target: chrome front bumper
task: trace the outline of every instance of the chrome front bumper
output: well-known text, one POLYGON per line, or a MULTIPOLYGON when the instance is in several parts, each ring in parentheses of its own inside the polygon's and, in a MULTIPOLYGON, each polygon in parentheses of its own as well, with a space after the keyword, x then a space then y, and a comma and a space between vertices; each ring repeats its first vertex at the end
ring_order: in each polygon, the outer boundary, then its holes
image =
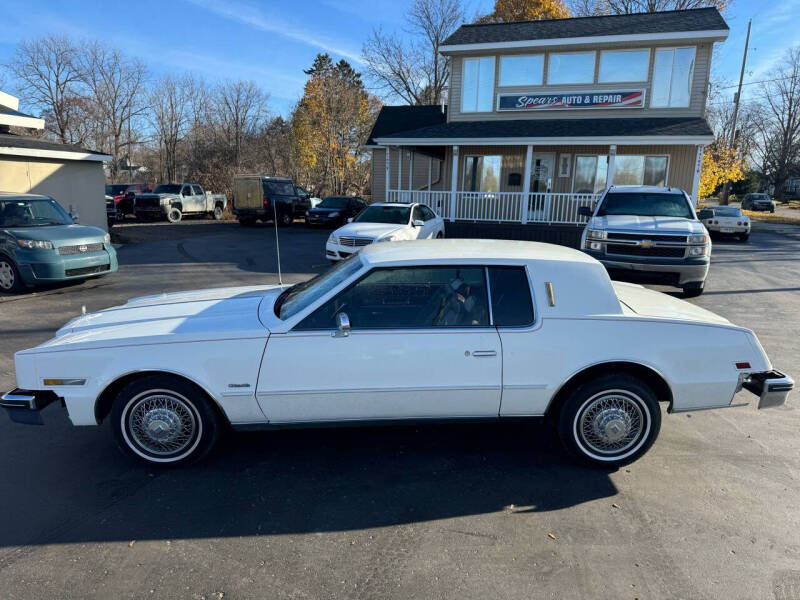
POLYGON ((0 396, 0 407, 6 409, 12 421, 19 423, 42 425, 43 421, 39 412, 46 407, 60 399, 53 391, 49 390, 41 391, 36 391, 15 389, 0 396))
POLYGON ((792 378, 785 374, 779 371, 773 370, 774 371, 759 373, 752 373, 743 383, 743 387, 752 393, 759 397, 758 409, 768 408, 783 405, 794 386, 794 382, 792 378))

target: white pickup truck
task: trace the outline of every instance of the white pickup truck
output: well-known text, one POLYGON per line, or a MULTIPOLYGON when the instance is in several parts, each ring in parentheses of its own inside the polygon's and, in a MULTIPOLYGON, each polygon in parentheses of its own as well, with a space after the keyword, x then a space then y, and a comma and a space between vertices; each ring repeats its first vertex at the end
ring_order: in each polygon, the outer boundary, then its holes
POLYGON ((158 185, 152 193, 139 194, 134 197, 134 212, 139 220, 152 220, 165 218, 171 222, 176 223, 180 221, 184 215, 210 215, 217 220, 221 219, 228 201, 224 194, 213 194, 204 190, 199 184, 191 183, 172 183, 158 185))
POLYGON ((581 238, 581 249, 604 264, 612 278, 631 279, 642 279, 681 287, 686 297, 702 295, 710 261, 711 245, 709 233, 697 216, 692 202, 688 195, 680 189, 648 186, 611 186, 593 209, 581 207, 578 214, 590 217, 581 238))

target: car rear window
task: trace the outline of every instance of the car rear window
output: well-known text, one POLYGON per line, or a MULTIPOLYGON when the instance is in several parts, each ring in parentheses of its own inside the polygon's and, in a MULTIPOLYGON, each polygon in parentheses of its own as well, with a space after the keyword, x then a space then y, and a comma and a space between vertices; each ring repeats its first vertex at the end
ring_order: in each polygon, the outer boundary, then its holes
POLYGON ((490 290, 493 320, 495 327, 516 327, 528 325, 534 323, 534 314, 530 287, 524 267, 489 267, 490 290))
POLYGON ((277 182, 272 181, 264 183, 265 193, 269 195, 278 195, 291 196, 295 195, 295 190, 293 184, 289 182, 277 182))

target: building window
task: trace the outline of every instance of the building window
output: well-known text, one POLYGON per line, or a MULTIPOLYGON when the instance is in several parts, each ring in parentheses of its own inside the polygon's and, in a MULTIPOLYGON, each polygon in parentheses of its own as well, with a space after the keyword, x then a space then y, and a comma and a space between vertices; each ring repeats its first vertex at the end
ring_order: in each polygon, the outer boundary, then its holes
POLYGON ((501 179, 502 157, 498 155, 493 156, 490 155, 486 156, 466 156, 463 185, 462 190, 467 191, 498 192, 501 179))
POLYGON ((493 108, 495 57, 481 57, 479 58, 467 58, 463 60, 462 108, 462 112, 491 112, 493 108))
POLYGON ((560 154, 558 162, 558 177, 563 178, 567 178, 570 176, 571 166, 571 154, 560 154))
POLYGON ((607 156, 602 156, 592 155, 590 156, 576 156, 575 161, 575 172, 573 184, 573 191, 576 193, 599 193, 605 189, 607 176, 608 160, 607 156))
POLYGON ((667 181, 668 156, 649 156, 645 157, 643 185, 665 186, 667 181))
POLYGON ((548 72, 547 81, 547 85, 564 84, 593 83, 594 79, 595 61, 595 52, 554 53, 549 54, 548 72))
POLYGON ((628 82, 646 82, 648 74, 650 51, 645 49, 643 50, 619 50, 601 51, 600 56, 600 62, 598 82, 603 83, 628 82))
POLYGON ((686 48, 660 49, 656 51, 650 106, 655 107, 688 107, 690 103, 690 98, 692 83, 695 54, 695 47, 686 48))
POLYGON ((500 58, 500 69, 499 86, 506 86, 543 85, 543 55, 538 55, 504 56, 500 58))

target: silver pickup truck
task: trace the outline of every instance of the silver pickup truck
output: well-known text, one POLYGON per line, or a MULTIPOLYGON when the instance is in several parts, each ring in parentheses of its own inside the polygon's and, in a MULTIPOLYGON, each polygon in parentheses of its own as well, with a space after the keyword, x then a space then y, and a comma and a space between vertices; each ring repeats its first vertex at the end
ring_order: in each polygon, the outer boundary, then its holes
POLYGON ((171 222, 176 223, 180 221, 184 215, 209 215, 218 220, 222 218, 223 213, 227 205, 227 197, 223 194, 213 194, 204 190, 199 184, 191 183, 172 183, 158 185, 152 193, 139 194, 134 197, 134 212, 139 220, 153 220, 165 218, 171 222))
POLYGON ((691 199, 681 189, 646 186, 611 186, 593 209, 581 207, 578 213, 589 218, 581 240, 581 249, 604 264, 612 278, 645 280, 681 287, 685 297, 702 295, 710 261, 711 245, 709 233, 696 214, 691 199))

